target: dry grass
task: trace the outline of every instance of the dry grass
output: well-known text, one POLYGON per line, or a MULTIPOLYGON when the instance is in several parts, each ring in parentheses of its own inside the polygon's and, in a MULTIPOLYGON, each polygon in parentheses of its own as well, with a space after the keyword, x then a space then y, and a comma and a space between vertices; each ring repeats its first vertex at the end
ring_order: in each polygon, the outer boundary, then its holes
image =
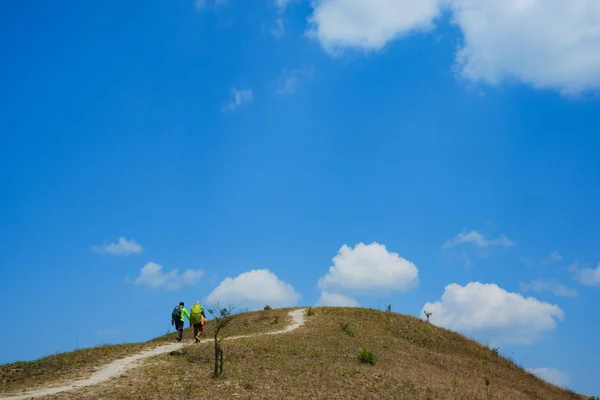
POLYGON ((130 371, 127 375, 97 386, 53 396, 62 399, 190 399, 195 398, 218 399, 397 399, 473 400, 478 399, 553 400, 582 399, 577 394, 557 388, 538 379, 503 357, 494 355, 489 349, 460 335, 434 326, 416 318, 366 309, 316 308, 306 325, 291 333, 275 336, 264 336, 224 342, 225 367, 223 376, 218 379, 211 378, 212 364, 212 348, 206 344, 187 346, 182 357, 163 355, 148 361, 145 366, 130 371), (374 350, 377 361, 374 365, 360 363, 356 358, 357 352, 365 347, 374 350), (355 336, 347 335, 340 326, 346 323, 355 336))
POLYGON ((56 386, 75 380, 88 377, 95 369, 114 360, 139 352, 151 346, 144 344, 124 344, 120 345, 108 345, 49 356, 30 362, 22 362, 0 365, 0 395, 39 387, 56 386))
MULTIPOLYGON (((144 343, 115 345, 109 345, 54 355, 46 357, 30 362, 19 362, 10 364, 0 365, 0 395, 12 394, 27 390, 43 387, 58 386, 80 379, 88 378, 96 369, 110 362, 163 344, 175 342, 176 333, 172 333, 144 343)), ((288 314, 289 310, 280 309, 253 313, 239 313, 224 333, 234 335, 260 333, 284 328, 290 321, 288 314)), ((210 320, 205 327, 203 338, 210 338, 214 333, 214 322, 210 320)), ((191 341, 194 336, 189 327, 184 332, 184 340, 191 341)))

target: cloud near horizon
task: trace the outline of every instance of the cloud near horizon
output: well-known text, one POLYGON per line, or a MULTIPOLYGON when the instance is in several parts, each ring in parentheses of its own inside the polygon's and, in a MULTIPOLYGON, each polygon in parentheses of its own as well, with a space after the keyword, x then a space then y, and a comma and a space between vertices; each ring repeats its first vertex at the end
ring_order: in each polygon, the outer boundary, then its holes
POLYGON ((398 253, 388 252, 385 245, 374 242, 368 245, 361 243, 352 248, 344 244, 340 249, 337 255, 332 259, 333 263, 326 275, 320 278, 317 286, 323 290, 334 290, 343 294, 368 293, 375 293, 397 291, 404 292, 412 289, 418 285, 418 270, 414 263, 400 257, 398 253))
POLYGON ((277 276, 267 269, 258 269, 242 273, 234 278, 226 277, 207 297, 207 302, 213 304, 219 303, 222 306, 239 306, 242 308, 255 309, 259 309, 267 305, 276 308, 294 306, 298 303, 301 297, 292 286, 281 280, 277 276))
POLYGON ((328 306, 351 307, 358 307, 359 305, 358 301, 350 297, 346 296, 336 293, 331 293, 323 291, 316 305, 317 306, 328 306))
POLYGON ((375 2, 367 0, 323 0, 311 3, 313 10, 308 19, 310 25, 307 34, 316 39, 328 54, 337 55, 348 49, 367 51, 379 51, 391 42, 412 34, 433 32, 436 20, 447 11, 453 24, 461 30, 463 39, 455 55, 455 67, 461 77, 473 82, 482 82, 492 85, 516 80, 534 87, 557 90, 565 94, 577 94, 587 90, 600 90, 600 3, 596 0, 534 0, 522 1, 484 0, 383 0, 375 2))
POLYGON ((128 239, 122 236, 118 240, 118 242, 99 246, 92 246, 91 248, 92 252, 97 253, 107 253, 113 255, 125 255, 137 253, 141 253, 143 250, 142 246, 135 241, 135 239, 128 240, 128 239))
POLYGON ((495 284, 486 284, 478 282, 470 282, 465 287, 455 283, 447 285, 440 300, 432 303, 426 303, 421 310, 421 319, 425 311, 433 312, 430 321, 436 325, 491 341, 495 344, 530 344, 537 340, 544 332, 556 329, 556 320, 563 320, 565 314, 557 305, 540 301, 532 297, 525 298, 521 294, 508 292, 495 284))

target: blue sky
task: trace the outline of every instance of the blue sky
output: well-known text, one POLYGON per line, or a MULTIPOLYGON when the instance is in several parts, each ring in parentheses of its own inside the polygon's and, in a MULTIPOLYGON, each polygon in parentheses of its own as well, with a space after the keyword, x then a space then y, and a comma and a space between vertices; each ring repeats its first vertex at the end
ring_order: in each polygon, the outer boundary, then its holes
POLYGON ((432 322, 499 346, 501 352, 547 379, 591 395, 600 393, 599 383, 594 378, 600 346, 593 334, 600 325, 593 315, 600 305, 599 203, 600 197, 600 98, 600 7, 592 0, 575 0, 542 7, 540 2, 484 2, 480 0, 350 2, 346 0, 245 2, 241 0, 154 2, 108 0, 102 3, 64 2, 31 6, 6 1, 1 17, 0 145, 0 316, 7 327, 0 332, 0 362, 31 359, 84 346, 150 339, 170 329, 170 309, 180 300, 243 303, 243 307, 345 304, 379 308, 391 303, 394 311, 414 315, 433 310, 432 322))

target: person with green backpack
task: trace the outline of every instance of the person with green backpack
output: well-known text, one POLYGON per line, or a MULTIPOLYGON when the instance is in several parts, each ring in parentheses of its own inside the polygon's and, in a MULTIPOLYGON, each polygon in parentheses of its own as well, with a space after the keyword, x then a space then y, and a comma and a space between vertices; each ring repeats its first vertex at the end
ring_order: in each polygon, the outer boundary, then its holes
POLYGON ((199 338, 203 331, 203 327, 206 322, 206 318, 204 310, 202 304, 198 300, 191 308, 190 324, 192 324, 193 328, 195 343, 199 343, 200 339, 199 338))
POLYGON ((191 324, 190 315, 184 306, 183 300, 179 305, 174 308, 172 312, 172 319, 171 321, 172 325, 175 325, 178 334, 177 339, 178 342, 182 341, 183 330, 184 328, 185 317, 187 317, 191 324))

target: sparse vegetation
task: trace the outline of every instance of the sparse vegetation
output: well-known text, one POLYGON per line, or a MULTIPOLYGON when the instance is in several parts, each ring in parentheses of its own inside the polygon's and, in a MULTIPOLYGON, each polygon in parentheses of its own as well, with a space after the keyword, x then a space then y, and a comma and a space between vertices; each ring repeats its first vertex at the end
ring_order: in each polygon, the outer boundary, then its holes
POLYGON ((496 357, 499 357, 499 348, 497 347, 493 348, 491 350, 492 355, 496 357))
POLYGON ((265 311, 267 311, 272 310, 271 306, 267 305, 262 309, 265 311))
POLYGON ((314 314, 314 309, 312 307, 308 307, 306 314, 308 316, 313 316, 314 314))
POLYGON ((340 325, 341 330, 349 336, 351 337, 355 337, 355 332, 350 329, 349 324, 348 322, 341 322, 340 325))
POLYGON ((357 358, 361 363, 373 365, 376 363, 376 360, 374 351, 369 349, 363 348, 358 352, 356 356, 357 358))
POLYGON ((218 305, 214 308, 208 310, 215 320, 214 343, 214 362, 213 377, 216 378, 222 375, 223 371, 223 350, 221 343, 224 337, 219 336, 222 330, 226 329, 228 325, 230 325, 234 318, 233 311, 234 307, 230 306, 229 308, 222 308, 218 305))
POLYGON ((433 314, 432 312, 424 311, 424 313, 427 319, 427 322, 431 322, 429 320, 431 315, 433 314))

